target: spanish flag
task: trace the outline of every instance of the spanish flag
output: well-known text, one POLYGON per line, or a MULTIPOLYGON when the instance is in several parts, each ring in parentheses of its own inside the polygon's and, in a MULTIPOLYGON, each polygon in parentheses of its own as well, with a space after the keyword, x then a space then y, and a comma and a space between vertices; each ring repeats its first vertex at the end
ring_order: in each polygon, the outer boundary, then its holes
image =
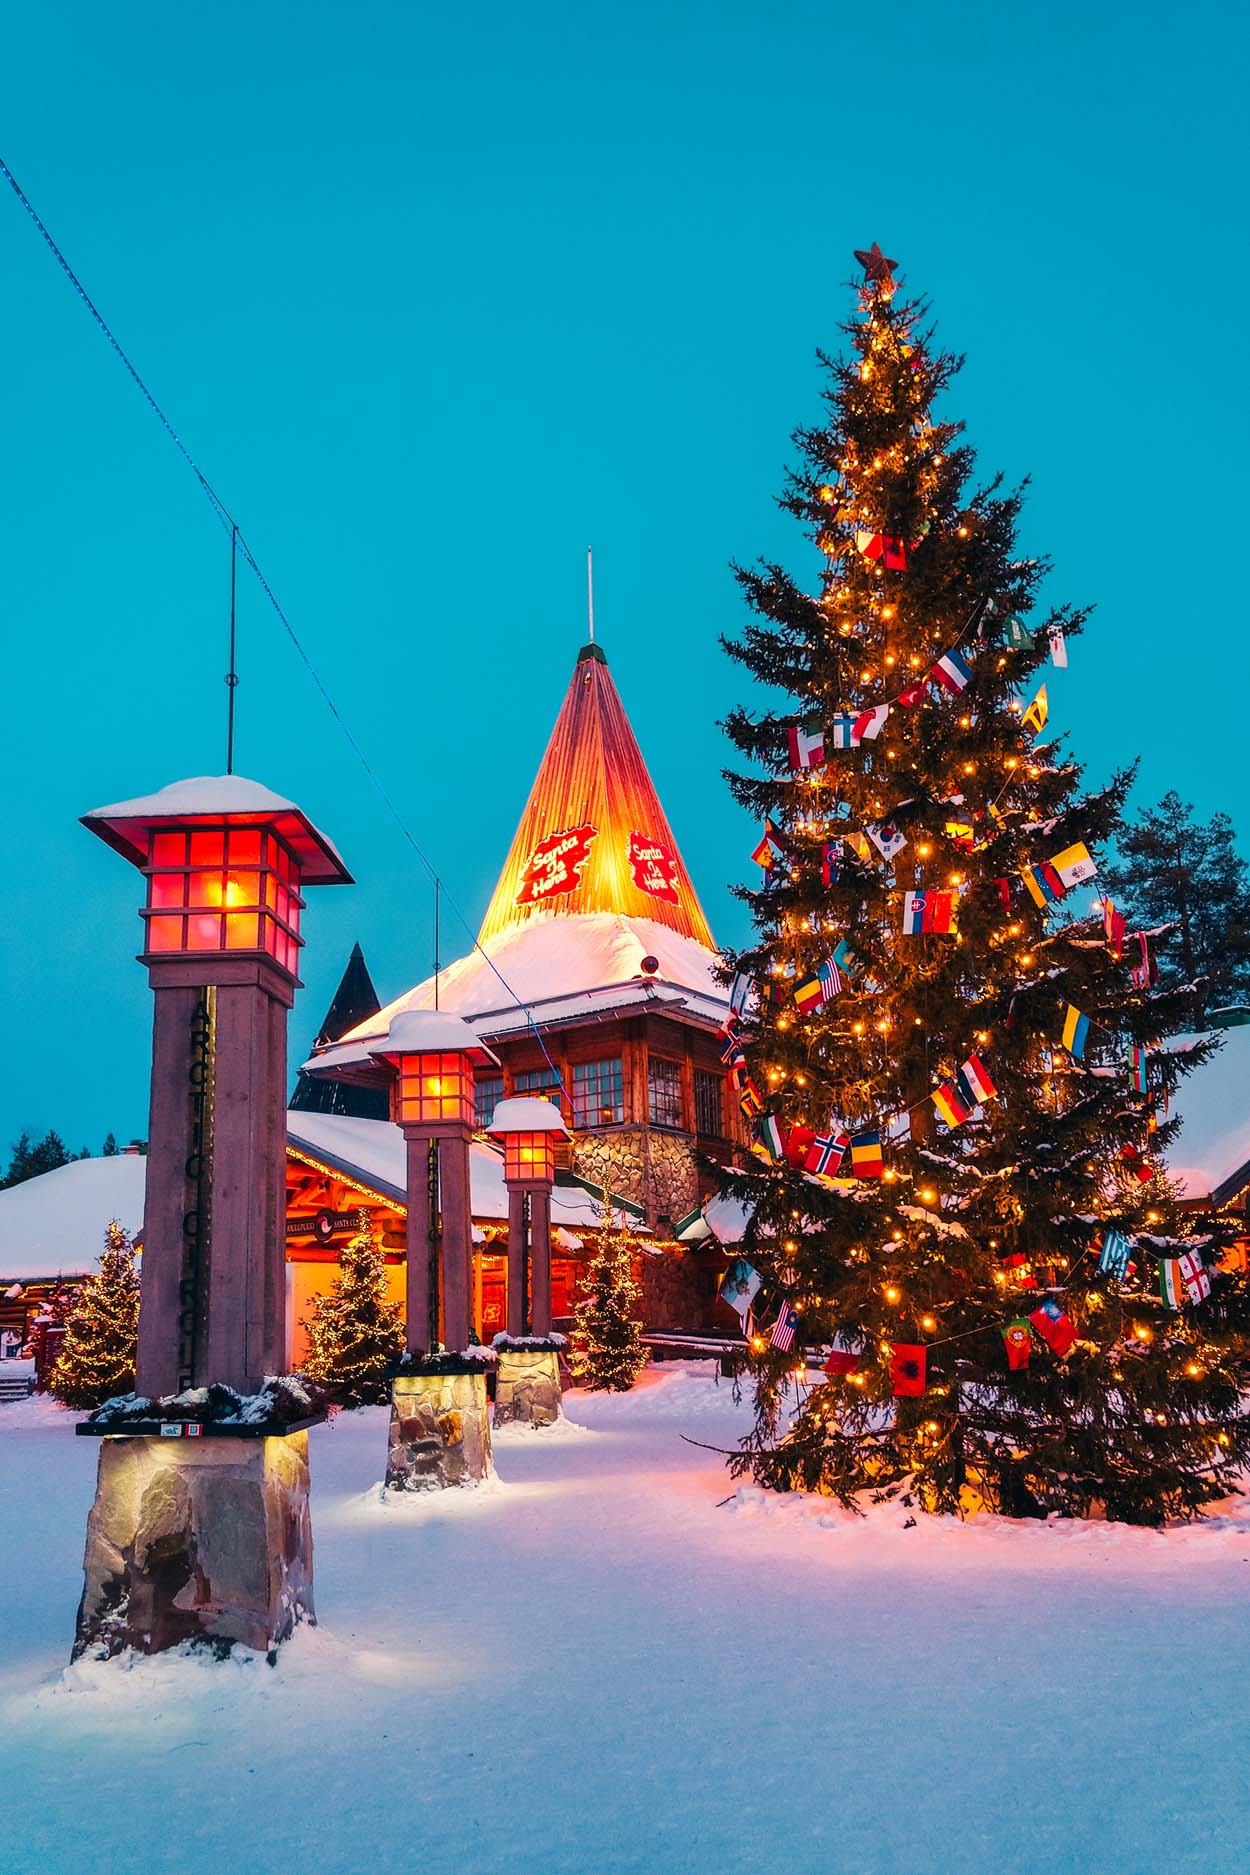
POLYGON ((778 858, 782 857, 788 849, 783 836, 769 818, 766 822, 762 838, 751 856, 754 861, 766 870, 772 869, 778 858))
POLYGON ((1084 1058, 1086 1041, 1090 1025, 1088 1017, 1073 1005, 1067 1003, 1061 1037, 1062 1044, 1075 1059, 1080 1060, 1084 1058))
POLYGON ((880 1179, 883 1175, 883 1161, 880 1134, 875 1130, 867 1130, 851 1137, 851 1168, 853 1177, 860 1179, 880 1179))

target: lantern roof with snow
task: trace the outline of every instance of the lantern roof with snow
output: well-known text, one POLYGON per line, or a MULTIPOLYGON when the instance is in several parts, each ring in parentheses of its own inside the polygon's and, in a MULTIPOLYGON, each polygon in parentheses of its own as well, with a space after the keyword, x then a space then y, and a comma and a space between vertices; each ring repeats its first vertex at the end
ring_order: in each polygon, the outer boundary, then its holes
POLYGON ((568 1138, 568 1130, 558 1109, 553 1102, 534 1096, 514 1096, 497 1102, 490 1124, 485 1130, 491 1137, 503 1137, 510 1134, 534 1134, 548 1132, 568 1138))
POLYGON ((333 844, 294 803, 253 780, 233 774, 180 780, 146 796, 95 809, 82 816, 80 822, 140 869, 149 863, 152 834, 168 827, 264 827, 272 830, 290 850, 299 865, 302 884, 308 885, 351 884, 353 879, 333 844))
POLYGON ((383 1059, 422 1054, 457 1054, 465 1056, 476 1065, 497 1064, 497 1058, 466 1021, 454 1014, 442 1010, 408 1009, 398 1012, 391 1021, 387 1033, 370 1046, 369 1054, 383 1059))

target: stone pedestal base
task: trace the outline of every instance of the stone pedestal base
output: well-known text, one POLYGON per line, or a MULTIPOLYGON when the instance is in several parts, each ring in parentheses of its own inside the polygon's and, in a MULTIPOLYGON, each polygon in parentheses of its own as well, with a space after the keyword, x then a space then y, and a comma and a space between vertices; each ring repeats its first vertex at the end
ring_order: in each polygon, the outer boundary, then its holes
POLYGON ((500 1346, 498 1355, 494 1419, 496 1427, 513 1422, 546 1427, 561 1417, 561 1383, 559 1369, 559 1352, 555 1349, 508 1349, 500 1346))
POLYGON ((388 1490, 406 1491, 431 1490, 475 1484, 494 1476, 484 1370, 479 1367, 473 1371, 399 1375, 392 1382, 392 1406, 385 1485, 388 1490))
POLYGON ((266 1653, 289 1637, 298 1623, 315 1621, 307 1432, 261 1438, 126 1436, 101 1439, 96 1500, 88 1518, 82 1601, 78 1613, 74 1658, 93 1648, 112 1656, 128 1649, 153 1654, 189 1641, 226 1653, 236 1643, 266 1653))

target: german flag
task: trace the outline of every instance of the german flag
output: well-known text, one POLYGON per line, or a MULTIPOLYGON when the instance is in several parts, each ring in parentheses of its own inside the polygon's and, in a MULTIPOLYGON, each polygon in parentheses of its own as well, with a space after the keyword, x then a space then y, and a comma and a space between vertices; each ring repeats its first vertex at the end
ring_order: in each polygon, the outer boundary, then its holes
POLYGON ((952 1083, 944 1083, 931 1096, 936 1111, 950 1129, 954 1129, 969 1118, 970 1109, 964 1106, 952 1083))

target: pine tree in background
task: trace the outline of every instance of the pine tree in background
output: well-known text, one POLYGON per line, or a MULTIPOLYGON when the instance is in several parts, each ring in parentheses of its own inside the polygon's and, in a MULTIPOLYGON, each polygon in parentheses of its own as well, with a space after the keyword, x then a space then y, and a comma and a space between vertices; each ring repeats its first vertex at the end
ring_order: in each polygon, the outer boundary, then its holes
POLYGON ((629 1391, 650 1357, 642 1342, 642 1327, 639 1312, 642 1291, 633 1274, 631 1241, 601 1227, 575 1309, 571 1345, 571 1367, 574 1378, 592 1390, 629 1391))
POLYGON ((118 1156, 119 1149, 114 1133, 110 1131, 103 1142, 102 1151, 102 1156, 118 1156))
POLYGON ((405 1337, 401 1305, 387 1301, 384 1252, 375 1240, 370 1215, 362 1211, 356 1233, 342 1250, 339 1274, 327 1294, 313 1297, 311 1314, 301 1323, 308 1337, 308 1351, 301 1369, 308 1378, 325 1386, 343 1405, 352 1406, 384 1402, 390 1395, 385 1371, 404 1351, 405 1337))
POLYGON ((765 821, 762 889, 745 888, 759 940, 733 961, 746 997, 737 1077, 760 1155, 734 1187, 756 1202, 744 1252, 764 1277, 754 1342, 757 1424, 733 1467, 777 1488, 815 1488, 849 1503, 891 1495, 935 1513, 985 1506, 1012 1514, 1096 1514, 1149 1523, 1191 1514, 1230 1490, 1250 1445, 1238 1378, 1250 1317, 1244 1273, 1222 1271, 1219 1227, 1193 1236, 1154 1160, 1176 1125, 1158 1116, 1179 1076, 1206 1058, 1208 1045, 1182 1057, 1159 1047, 1182 1011, 1113 907, 1096 900, 1094 848, 1115 834, 1130 774, 1083 793, 1078 768, 1046 734, 1047 695, 1037 676, 1049 653, 1061 664, 1086 615, 1067 607, 1031 618, 1048 564, 1016 553, 1021 492, 973 482, 974 453, 932 409, 960 362, 931 348, 924 305, 895 298, 894 262, 870 250, 847 361, 829 360, 824 422, 795 436, 802 462, 782 498, 824 555, 815 597, 775 564, 737 573, 756 618, 728 649, 764 688, 765 713, 732 712, 726 731, 755 772, 729 776, 735 797, 765 821), (791 1377, 801 1349, 820 1347, 827 1377, 796 1406, 791 1377))
POLYGON ((106 1226, 105 1247, 97 1269, 84 1280, 68 1317, 65 1334, 51 1376, 50 1389, 66 1406, 89 1410, 116 1396, 134 1391, 140 1292, 131 1240, 115 1218, 106 1226))
POLYGON ((1186 988, 1185 1022, 1203 1028, 1221 1006, 1250 1002, 1250 869, 1237 850, 1234 827, 1226 814, 1216 813, 1208 823, 1195 822, 1193 807, 1171 790, 1154 809, 1144 810, 1117 834, 1118 862, 1106 870, 1106 889, 1123 900, 1123 908, 1141 928, 1173 927, 1159 933, 1158 966, 1160 981, 1169 987, 1186 988))

